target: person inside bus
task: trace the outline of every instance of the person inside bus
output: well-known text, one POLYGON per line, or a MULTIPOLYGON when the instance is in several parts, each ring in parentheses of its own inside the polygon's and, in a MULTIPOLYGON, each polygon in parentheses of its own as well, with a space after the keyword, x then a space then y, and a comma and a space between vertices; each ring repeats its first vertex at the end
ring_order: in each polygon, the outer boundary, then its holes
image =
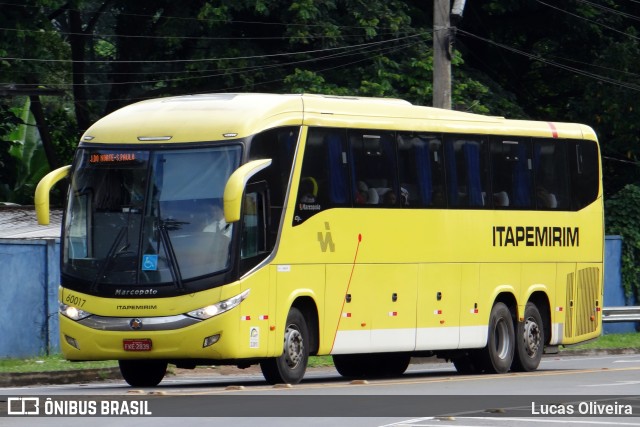
POLYGON ((302 204, 315 204, 317 195, 318 187, 316 180, 312 177, 305 177, 300 181, 299 196, 299 202, 302 204))
POLYGON ((388 206, 397 206, 397 197, 394 191, 390 190, 386 192, 385 192, 383 196, 383 205, 388 206))
POLYGON ((557 200, 555 195, 542 186, 536 186, 536 196, 538 207, 549 209, 557 209, 557 200))
POLYGON ((205 232, 210 232, 221 233, 230 238, 231 236, 231 229, 230 224, 226 223, 224 216, 224 212, 221 206, 217 203, 213 203, 210 207, 210 214, 207 219, 207 223, 203 230, 205 232))
POLYGON ((499 207, 508 207, 509 205, 509 198, 508 193, 504 191, 503 191, 498 192, 493 194, 494 198, 494 206, 499 207))
POLYGON ((358 181, 358 190, 356 194, 356 203, 359 204, 374 204, 374 205, 379 203, 379 195, 375 188, 369 188, 367 184, 363 181, 358 181))

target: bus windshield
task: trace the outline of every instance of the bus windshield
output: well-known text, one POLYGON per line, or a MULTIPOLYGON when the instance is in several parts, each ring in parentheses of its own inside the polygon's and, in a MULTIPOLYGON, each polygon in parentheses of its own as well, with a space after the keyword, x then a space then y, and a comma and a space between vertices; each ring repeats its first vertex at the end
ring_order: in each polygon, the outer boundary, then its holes
POLYGON ((194 149, 138 150, 84 148, 79 149, 72 173, 70 193, 63 233, 63 258, 61 272, 84 291, 90 293, 112 293, 124 296, 145 294, 131 289, 152 285, 166 285, 186 289, 190 280, 224 271, 230 266, 230 260, 233 225, 225 223, 222 201, 225 184, 233 171, 240 165, 241 145, 228 145, 194 149))

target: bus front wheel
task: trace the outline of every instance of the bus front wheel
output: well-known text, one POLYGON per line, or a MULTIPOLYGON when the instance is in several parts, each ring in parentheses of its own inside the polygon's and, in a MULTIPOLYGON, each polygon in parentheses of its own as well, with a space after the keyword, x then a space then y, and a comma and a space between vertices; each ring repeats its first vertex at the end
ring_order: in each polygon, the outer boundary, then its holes
POLYGON ((304 376, 307 366, 309 354, 309 335, 306 321, 302 313, 297 308, 292 307, 287 318, 285 331, 283 352, 281 356, 264 360, 260 364, 261 369, 264 376, 268 383, 273 384, 283 383, 290 384, 296 384, 300 382, 304 376))
POLYGON ((165 376, 168 364, 166 361, 158 360, 119 360, 119 366, 121 374, 125 381, 130 385, 134 387, 154 387, 158 385, 165 376))
POLYGON ((490 314, 487 345, 482 353, 484 371, 488 373, 505 373, 509 371, 514 357, 515 339, 515 335, 512 315, 505 303, 497 302, 493 307, 490 314))
POLYGON ((535 304, 530 302, 525 305, 524 321, 518 323, 516 335, 516 352, 513 362, 512 369, 516 371, 522 371, 527 372, 536 370, 540 363, 542 357, 544 346, 544 329, 541 316, 535 304))

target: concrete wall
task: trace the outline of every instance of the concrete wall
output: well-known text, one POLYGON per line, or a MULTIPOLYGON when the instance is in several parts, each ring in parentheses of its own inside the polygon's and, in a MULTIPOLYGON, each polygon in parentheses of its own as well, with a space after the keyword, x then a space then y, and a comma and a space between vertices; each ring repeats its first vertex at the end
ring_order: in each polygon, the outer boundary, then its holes
MULTIPOLYGON (((21 358, 59 352, 59 332, 57 314, 57 293, 59 281, 59 262, 60 252, 58 239, 0 239, 0 323, 3 327, 0 342, 0 358, 21 358)), ((622 239, 618 236, 607 236, 605 244, 605 284, 604 307, 623 306, 627 303, 621 283, 620 270, 620 262, 622 239)), ((604 325, 604 333, 635 332, 635 323, 610 323, 604 325)))
POLYGON ((57 314, 57 292, 60 274, 59 267, 60 252, 58 239, 29 240, 17 239, 0 239, 0 323, 3 327, 0 342, 0 358, 21 358, 59 352, 58 336, 59 332, 57 314))

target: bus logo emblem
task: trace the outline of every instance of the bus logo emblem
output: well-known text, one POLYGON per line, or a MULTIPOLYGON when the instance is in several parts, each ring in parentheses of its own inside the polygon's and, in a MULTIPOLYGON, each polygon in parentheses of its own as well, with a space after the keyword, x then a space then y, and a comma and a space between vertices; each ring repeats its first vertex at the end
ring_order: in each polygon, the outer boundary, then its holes
POLYGON ((138 330, 142 328, 143 324, 143 323, 140 319, 136 318, 130 320, 129 325, 132 330, 138 330))
POLYGON ((325 222, 325 234, 321 231, 317 233, 317 237, 322 252, 326 252, 328 247, 330 252, 335 252, 335 246, 331 235, 329 222, 325 222))

